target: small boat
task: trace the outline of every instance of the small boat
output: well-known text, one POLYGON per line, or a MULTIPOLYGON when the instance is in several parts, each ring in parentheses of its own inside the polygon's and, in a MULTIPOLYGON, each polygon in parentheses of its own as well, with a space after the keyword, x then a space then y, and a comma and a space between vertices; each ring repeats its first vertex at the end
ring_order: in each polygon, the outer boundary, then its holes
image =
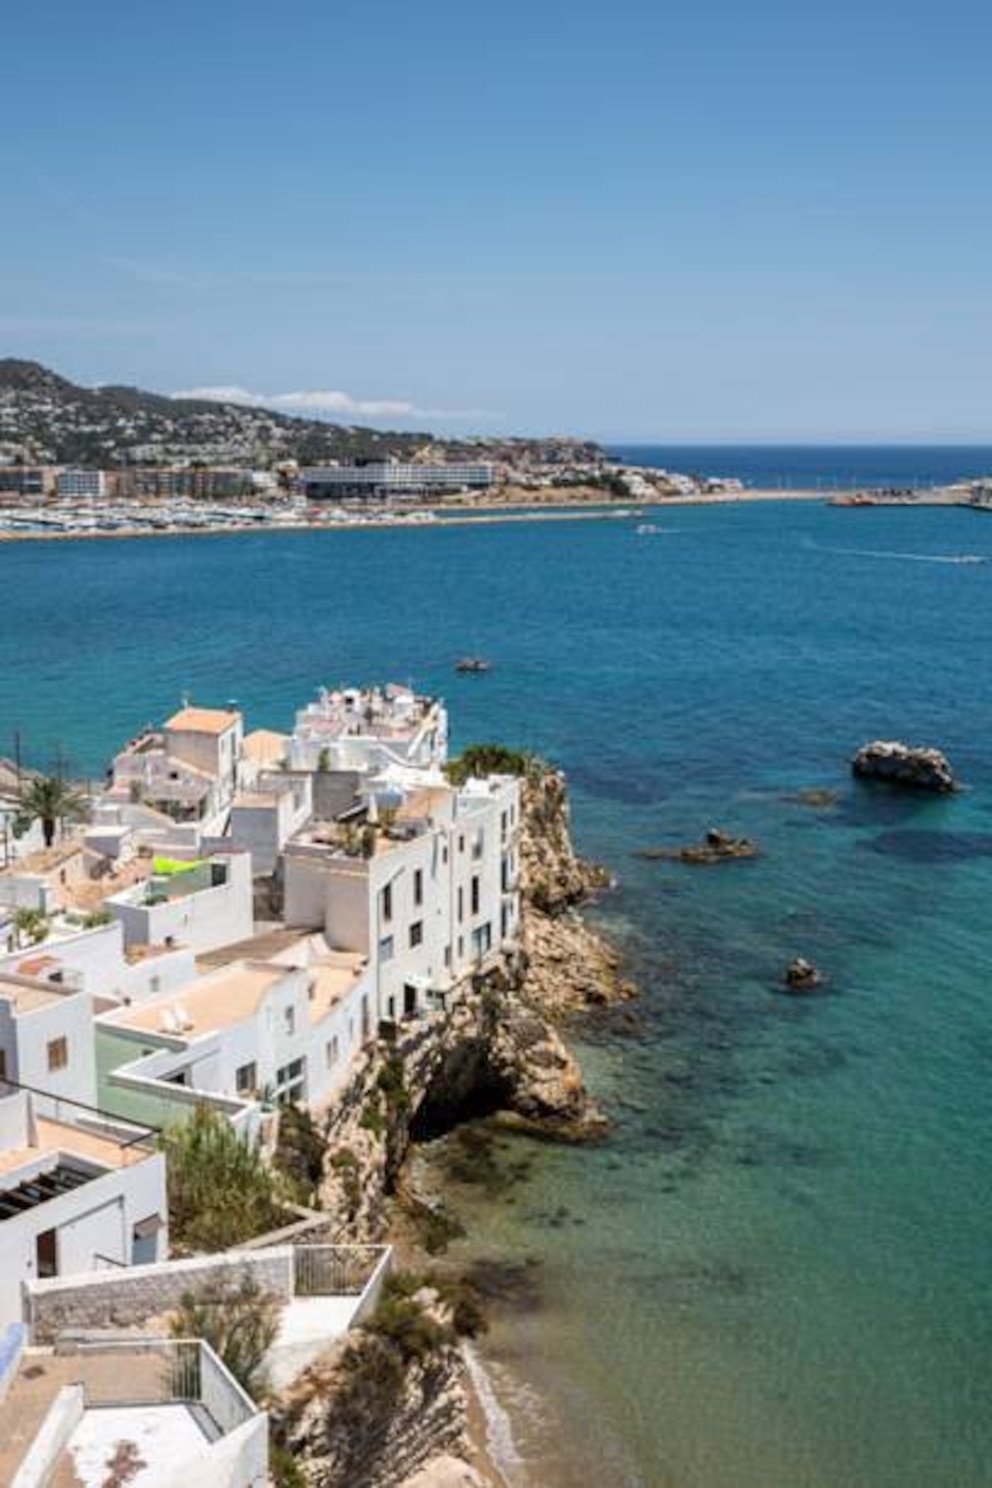
POLYGON ((465 657, 458 660, 455 666, 456 672, 462 674, 478 674, 485 673, 491 670, 491 662, 479 657, 465 657))
POLYGON ((655 535, 661 533, 662 528, 652 523, 640 523, 635 530, 637 535, 655 535))

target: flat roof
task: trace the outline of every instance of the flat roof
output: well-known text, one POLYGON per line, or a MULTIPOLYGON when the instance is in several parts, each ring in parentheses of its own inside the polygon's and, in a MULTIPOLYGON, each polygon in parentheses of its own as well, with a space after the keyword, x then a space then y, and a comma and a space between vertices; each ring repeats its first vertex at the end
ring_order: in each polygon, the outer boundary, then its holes
POLYGON ((275 731, 264 729, 256 729, 243 738, 242 751, 244 758, 260 764, 278 763, 285 755, 289 742, 290 736, 275 731))
POLYGON ((184 731, 207 734, 220 735, 235 724, 240 715, 239 709, 216 709, 193 707, 187 707, 175 713, 165 724, 164 728, 171 731, 184 731))
POLYGON ((0 1175, 12 1172, 44 1153, 75 1155, 109 1170, 124 1167, 133 1157, 133 1150, 113 1139, 67 1124, 39 1116, 36 1120, 36 1141, 28 1146, 0 1150, 0 1175))
POLYGON ((238 961, 212 972, 167 995, 128 1009, 107 1019, 106 1026, 175 1037, 187 1041, 233 1026, 254 1015, 268 991, 292 974, 293 968, 260 961, 238 961), (175 1033, 167 1027, 163 1015, 174 1011, 187 1026, 175 1033))
POLYGON ((311 991, 309 1006, 311 1023, 319 1023, 352 989, 365 968, 366 958, 357 953, 341 953, 330 960, 316 963, 309 968, 311 991))
POLYGON ((27 1013, 64 1000, 80 991, 75 987, 60 987, 34 977, 26 976, 16 978, 8 974, 0 973, 0 998, 10 1002, 18 1014, 27 1013))

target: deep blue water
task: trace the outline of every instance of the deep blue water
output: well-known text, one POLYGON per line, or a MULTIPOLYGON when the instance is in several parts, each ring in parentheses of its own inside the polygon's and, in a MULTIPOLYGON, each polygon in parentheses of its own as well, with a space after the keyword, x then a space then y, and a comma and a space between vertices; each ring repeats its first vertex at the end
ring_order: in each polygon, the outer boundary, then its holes
POLYGON ((992 474, 992 446, 927 446, 679 445, 613 445, 609 452, 617 459, 682 473, 739 478, 749 487, 760 489, 843 489, 925 487, 948 484, 992 474))
POLYGON ((468 1189, 455 1198, 473 1224, 469 1250, 526 1266, 535 1296, 496 1327, 489 1347, 503 1388, 535 1381, 549 1402, 524 1414, 523 1449, 542 1488, 988 1488, 992 1455, 992 1178, 990 908, 992 901, 992 563, 957 560, 992 557, 992 517, 960 510, 839 509, 776 504, 662 511, 654 538, 621 521, 3 546, 0 554, 0 754, 16 726, 38 763, 58 741, 80 771, 97 772, 118 741, 173 707, 184 689, 200 702, 239 699, 253 724, 283 725, 319 682, 398 677, 447 694, 457 742, 495 737, 544 751, 569 769, 581 846, 612 864, 621 883, 599 912, 622 941, 643 988, 638 1030, 584 1036, 583 1061, 618 1124, 612 1141, 591 1152, 507 1142, 506 1163, 531 1162, 499 1198, 468 1189), (854 746, 875 734, 943 745, 970 789, 949 800, 906 800, 854 786, 846 765, 854 746), (697 870, 635 858, 634 849, 694 840, 711 823, 754 836, 764 850, 758 861, 697 870), (783 965, 795 953, 813 956, 830 976, 827 994, 798 1004, 776 988, 783 965), (493 659, 489 676, 456 678, 452 660, 470 650, 493 659), (814 809, 797 796, 811 786, 836 792, 834 805, 814 809))

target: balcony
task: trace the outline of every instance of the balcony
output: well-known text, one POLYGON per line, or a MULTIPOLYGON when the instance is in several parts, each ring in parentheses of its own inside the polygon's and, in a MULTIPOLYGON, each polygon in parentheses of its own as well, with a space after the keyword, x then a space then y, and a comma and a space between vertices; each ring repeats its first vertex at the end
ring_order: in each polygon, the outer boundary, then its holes
POLYGON ((111 1468, 136 1488, 174 1481, 172 1475, 188 1471, 190 1483, 211 1481, 211 1461, 217 1444, 238 1433, 237 1467, 224 1481, 232 1488, 248 1488, 267 1479, 267 1419, 205 1341, 137 1338, 124 1341, 72 1344, 24 1353, 0 1409, 0 1480, 11 1485, 50 1483, 53 1487, 104 1488, 111 1468))

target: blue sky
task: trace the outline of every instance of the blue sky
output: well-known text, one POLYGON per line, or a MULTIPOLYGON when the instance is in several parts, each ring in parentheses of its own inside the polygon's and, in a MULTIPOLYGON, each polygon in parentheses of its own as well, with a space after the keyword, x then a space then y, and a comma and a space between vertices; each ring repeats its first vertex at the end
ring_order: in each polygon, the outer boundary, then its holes
POLYGON ((82 382, 129 381, 166 392, 220 386, 361 422, 469 431, 555 431, 647 440, 992 439, 989 350, 992 340, 992 92, 988 85, 992 8, 970 3, 773 3, 504 0, 500 5, 299 0, 296 4, 52 0, 47 6, 10 6, 4 20, 0 144, 4 186, 0 260, 0 354, 36 357, 82 382))

